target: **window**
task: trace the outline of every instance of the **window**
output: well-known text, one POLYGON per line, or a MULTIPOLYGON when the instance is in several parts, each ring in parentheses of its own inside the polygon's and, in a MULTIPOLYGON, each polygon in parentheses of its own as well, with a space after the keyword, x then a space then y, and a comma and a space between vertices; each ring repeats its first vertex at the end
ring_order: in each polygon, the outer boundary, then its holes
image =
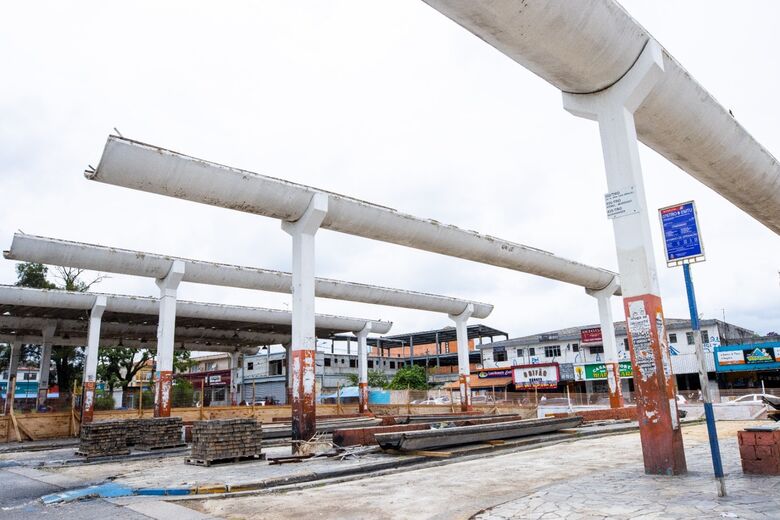
POLYGON ((356 366, 357 364, 355 359, 351 359, 350 358, 349 363, 350 368, 356 368, 356 366))
POLYGON ((600 354, 604 353, 604 349, 603 345, 598 345, 596 346, 591 346, 590 349, 590 353, 593 354, 600 354))
POLYGON ((687 343, 688 345, 692 345, 696 342, 694 340, 694 336, 693 332, 686 332, 686 337, 687 343))
POLYGON ((23 380, 26 381, 35 381, 37 378, 37 373, 35 372, 25 372, 23 376, 23 380))
POLYGON ((546 346, 545 349, 545 357, 552 358, 561 356, 561 349, 560 345, 555 345, 557 346, 546 346))
POLYGON ((390 369, 395 369, 395 363, 394 361, 390 361, 389 364, 390 369))
POLYGON ((578 343, 573 343, 572 346, 572 351, 575 352, 579 352, 580 348, 578 343))
POLYGON ((247 370, 254 370, 254 363, 252 362, 248 362, 247 365, 247 370))
POLYGON ((523 349, 519 348, 517 348, 516 351, 516 357, 520 359, 522 359, 524 355, 523 349))
POLYGON ((534 347, 530 347, 529 350, 529 356, 535 356, 535 349, 534 347))
POLYGON ((677 343, 677 337, 676 333, 670 333, 669 336, 669 342, 672 343, 677 343))
POLYGON ((283 360, 271 360, 268 371, 268 375, 283 375, 283 360))
POLYGON ((706 344, 709 343, 709 338, 708 331, 706 330, 701 330, 700 333, 702 342, 706 344))
POLYGON ((326 367, 330 367, 331 365, 331 358, 327 357, 326 356, 323 360, 325 368, 326 367))
POLYGON ((493 356, 494 361, 498 362, 503 361, 507 361, 507 354, 505 350, 500 350, 502 351, 494 351, 493 356))
POLYGON ((343 364, 345 363, 345 359, 343 358, 341 358, 340 363, 343 364))
POLYGON ((368 360, 367 365, 368 368, 370 369, 374 368, 374 361, 372 360, 368 360))
POLYGON ((624 349, 625 351, 629 351, 630 349, 630 345, 629 340, 628 338, 624 338, 623 342, 624 344, 624 349))

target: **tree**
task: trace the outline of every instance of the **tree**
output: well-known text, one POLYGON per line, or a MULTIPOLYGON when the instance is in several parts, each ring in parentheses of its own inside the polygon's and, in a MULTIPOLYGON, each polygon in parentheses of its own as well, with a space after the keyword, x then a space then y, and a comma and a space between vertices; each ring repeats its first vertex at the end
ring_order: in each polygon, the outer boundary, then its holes
MULTIPOLYGON (((48 267, 40 263, 24 262, 16 265, 17 279, 16 286, 44 289, 62 289, 70 291, 83 292, 88 290, 95 284, 100 282, 104 277, 98 276, 90 282, 85 282, 79 279, 84 270, 64 267, 56 267, 57 277, 63 282, 61 287, 47 280, 48 267)), ((51 359, 55 366, 57 383, 63 393, 70 391, 73 382, 83 366, 84 354, 83 348, 75 348, 67 346, 52 346, 51 359)), ((27 346, 27 352, 25 360, 37 363, 40 358, 40 348, 27 346)))
MULTIPOLYGON (((388 384, 388 380, 386 375, 382 372, 374 370, 369 370, 367 374, 368 376, 368 386, 372 388, 385 388, 388 384)), ((358 374, 351 373, 346 375, 349 380, 351 385, 357 386, 359 382, 359 378, 358 374)))
POLYGON ((388 389, 399 390, 411 389, 416 390, 428 390, 426 370, 421 366, 415 364, 410 366, 406 366, 398 370, 393 378, 387 387, 388 389))
MULTIPOLYGON (((100 350, 97 373, 98 379, 105 382, 112 393, 116 387, 122 388, 124 401, 129 386, 139 371, 151 360, 155 360, 155 354, 147 349, 123 347, 111 347, 100 350)), ((174 372, 186 372, 192 364, 189 351, 174 351, 174 372)))

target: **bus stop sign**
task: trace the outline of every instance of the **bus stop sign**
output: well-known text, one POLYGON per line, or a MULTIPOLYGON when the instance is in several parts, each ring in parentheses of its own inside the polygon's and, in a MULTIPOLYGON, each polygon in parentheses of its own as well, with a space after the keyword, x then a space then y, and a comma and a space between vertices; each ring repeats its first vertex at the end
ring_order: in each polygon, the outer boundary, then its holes
POLYGON ((659 209, 659 213, 664 237, 664 244, 667 264, 668 268, 686 263, 705 261, 703 244, 700 236, 695 205, 693 201, 687 202, 659 209))

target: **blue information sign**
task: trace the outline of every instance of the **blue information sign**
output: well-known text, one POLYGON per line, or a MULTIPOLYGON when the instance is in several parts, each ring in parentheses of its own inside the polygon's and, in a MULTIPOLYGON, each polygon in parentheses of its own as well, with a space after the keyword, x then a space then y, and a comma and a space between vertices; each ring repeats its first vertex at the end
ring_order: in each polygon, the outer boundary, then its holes
POLYGON ((700 237, 694 201, 691 201, 659 209, 659 213, 663 231, 667 264, 671 266, 691 262, 704 261, 703 245, 700 237))

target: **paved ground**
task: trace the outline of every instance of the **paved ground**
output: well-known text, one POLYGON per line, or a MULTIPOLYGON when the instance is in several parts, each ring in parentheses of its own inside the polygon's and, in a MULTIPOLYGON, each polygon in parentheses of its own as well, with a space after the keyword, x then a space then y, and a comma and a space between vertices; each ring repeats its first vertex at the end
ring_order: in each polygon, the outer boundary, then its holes
POLYGON ((422 469, 354 481, 295 490, 240 497, 178 502, 212 516, 233 519, 277 518, 400 519, 506 518, 529 519, 541 518, 602 519, 761 518, 780 519, 780 477, 744 477, 739 466, 736 432, 748 423, 720 422, 719 428, 730 496, 717 500, 712 482, 705 425, 697 425, 684 429, 687 458, 691 473, 684 477, 662 478, 643 475, 638 433, 578 441, 523 452, 454 463, 439 467, 422 469))

